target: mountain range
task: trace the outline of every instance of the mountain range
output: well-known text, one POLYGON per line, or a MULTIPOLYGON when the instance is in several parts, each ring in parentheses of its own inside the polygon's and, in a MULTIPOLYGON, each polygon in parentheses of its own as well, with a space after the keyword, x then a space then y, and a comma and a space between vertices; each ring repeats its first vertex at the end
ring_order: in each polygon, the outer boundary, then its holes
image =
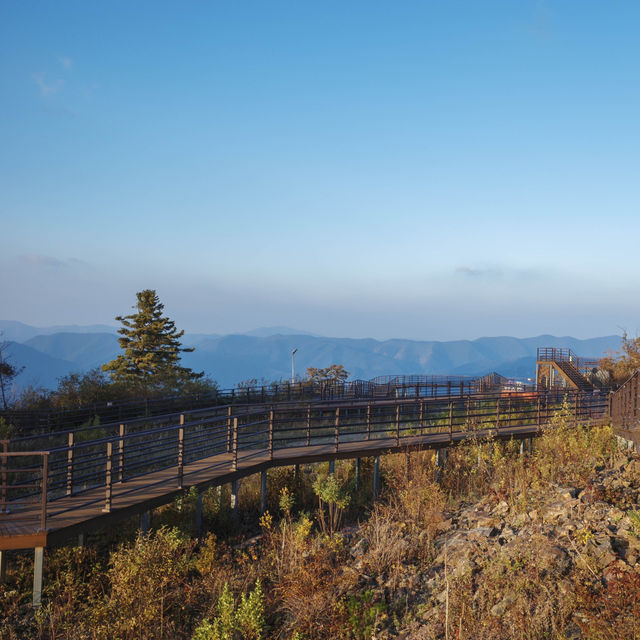
MULTIPOLYGON (((544 335, 530 338, 494 337, 443 342, 397 339, 385 340, 324 337, 285 327, 265 327, 243 334, 220 335, 214 334, 186 334, 183 339, 184 346, 195 347, 195 352, 183 354, 183 364, 197 371, 204 371, 223 387, 231 387, 242 381, 252 379, 268 381, 291 377, 291 351, 296 348, 295 361, 296 372, 303 373, 308 366, 325 367, 334 363, 343 364, 353 378, 368 379, 383 374, 442 374, 479 375, 494 371, 508 377, 522 378, 533 377, 535 372, 536 349, 543 346, 570 348, 580 356, 597 357, 620 348, 620 337, 615 335, 582 340, 571 337, 544 335)), ((0 321, 0 331, 12 363, 25 367, 16 382, 18 387, 31 385, 55 388, 60 377, 72 372, 84 372, 113 359, 120 351, 117 338, 117 328, 104 325, 52 327, 35 327, 12 321, 0 321)))

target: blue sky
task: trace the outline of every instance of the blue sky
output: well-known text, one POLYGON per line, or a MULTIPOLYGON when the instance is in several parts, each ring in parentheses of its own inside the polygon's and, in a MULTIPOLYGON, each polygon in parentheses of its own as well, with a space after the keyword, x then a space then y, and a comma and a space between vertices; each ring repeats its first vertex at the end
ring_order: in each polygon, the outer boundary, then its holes
POLYGON ((224 333, 268 325, 288 325, 327 335, 445 339, 550 333, 586 337, 640 329, 639 195, 640 139, 640 5, 636 2, 497 2, 470 0, 466 2, 3 2, 0 10, 0 317, 35 324, 112 323, 115 315, 128 312, 139 289, 156 288, 170 316, 186 331, 224 333))

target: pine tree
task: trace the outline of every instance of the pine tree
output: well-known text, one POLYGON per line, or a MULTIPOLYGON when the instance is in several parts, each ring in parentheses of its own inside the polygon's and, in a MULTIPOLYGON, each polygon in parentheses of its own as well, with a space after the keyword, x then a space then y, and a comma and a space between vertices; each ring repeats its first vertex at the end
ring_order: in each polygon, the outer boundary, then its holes
POLYGON ((186 383, 192 382, 203 377, 204 373, 195 373, 191 369, 180 366, 180 353, 185 352, 193 352, 194 348, 185 348, 181 346, 180 340, 185 331, 178 331, 173 321, 163 315, 164 306, 160 302, 155 290, 148 289, 137 293, 137 312, 127 316, 117 316, 116 320, 124 325, 117 331, 120 335, 119 343, 124 352, 114 360, 102 366, 103 371, 109 372, 113 381, 142 387, 144 391, 160 390, 164 391, 177 390, 186 383))

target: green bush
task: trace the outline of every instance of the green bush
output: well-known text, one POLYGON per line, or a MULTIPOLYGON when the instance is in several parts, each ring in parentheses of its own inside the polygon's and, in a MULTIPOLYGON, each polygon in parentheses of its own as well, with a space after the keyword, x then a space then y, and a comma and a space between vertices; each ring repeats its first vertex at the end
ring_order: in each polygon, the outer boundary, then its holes
POLYGON ((225 583, 222 593, 218 601, 217 608, 218 615, 211 621, 205 618, 194 632, 193 640, 236 640, 240 638, 244 640, 259 640, 263 637, 264 625, 264 596, 259 579, 250 594, 242 594, 240 601, 236 609, 228 584, 225 583))

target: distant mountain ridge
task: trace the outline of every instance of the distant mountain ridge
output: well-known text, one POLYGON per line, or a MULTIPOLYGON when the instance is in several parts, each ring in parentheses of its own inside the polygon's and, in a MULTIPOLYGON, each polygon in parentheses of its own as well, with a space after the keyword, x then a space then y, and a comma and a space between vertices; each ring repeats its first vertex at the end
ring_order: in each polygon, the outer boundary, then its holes
MULTIPOLYGON (((608 336, 582 340, 567 336, 563 337, 544 335, 523 339, 505 336, 443 342, 398 339, 386 340, 321 337, 298 331, 294 334, 280 334, 287 327, 270 327, 243 334, 222 335, 208 334, 184 335, 184 345, 196 347, 195 352, 183 354, 183 363, 197 371, 204 371, 224 387, 231 387, 242 381, 251 379, 262 380, 288 379, 291 374, 291 351, 296 348, 295 362, 296 372, 302 375, 308 366, 325 367, 334 363, 343 364, 353 378, 369 379, 378 375, 434 374, 481 375, 495 370, 508 377, 534 377, 536 349, 541 346, 570 348, 579 355, 586 357, 600 357, 608 351, 616 351, 620 348, 621 336, 608 336)), ((113 359, 120 351, 115 331, 97 331, 102 325, 83 327, 77 332, 49 332, 33 335, 35 328, 15 322, 25 339, 5 338, 10 341, 8 351, 17 365, 24 365, 25 369, 17 381, 19 386, 33 385, 55 388, 58 378, 69 373, 86 371, 113 359)), ((0 329, 8 325, 8 321, 0 321, 0 329)))

